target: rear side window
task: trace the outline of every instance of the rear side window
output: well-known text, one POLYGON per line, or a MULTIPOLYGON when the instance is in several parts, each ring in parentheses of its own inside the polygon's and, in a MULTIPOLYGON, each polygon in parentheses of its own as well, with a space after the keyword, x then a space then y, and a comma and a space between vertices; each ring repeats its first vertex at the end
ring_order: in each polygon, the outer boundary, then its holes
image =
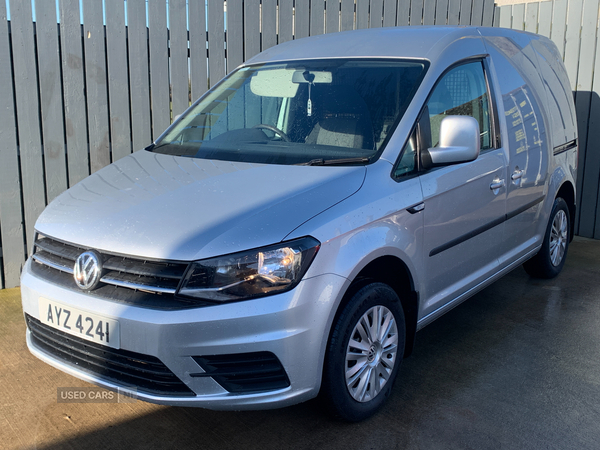
POLYGON ((479 123, 481 142, 481 150, 492 149, 491 126, 491 114, 487 86, 481 62, 472 62, 455 67, 445 74, 439 81, 433 91, 427 104, 428 108, 431 134, 431 143, 433 147, 439 146, 439 134, 441 121, 447 116, 454 115, 464 115, 474 117, 479 123))

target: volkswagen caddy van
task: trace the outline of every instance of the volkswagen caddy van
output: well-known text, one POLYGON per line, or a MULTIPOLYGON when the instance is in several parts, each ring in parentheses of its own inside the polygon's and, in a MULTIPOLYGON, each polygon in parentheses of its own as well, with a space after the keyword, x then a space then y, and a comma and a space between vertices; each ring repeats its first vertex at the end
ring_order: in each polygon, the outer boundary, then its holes
POLYGON ((154 403, 234 410, 282 407, 321 395, 334 412, 349 421, 359 421, 374 413, 389 395, 403 358, 411 353, 417 331, 522 263, 530 276, 554 277, 562 270, 572 234, 576 205, 577 128, 571 89, 557 49, 550 40, 533 34, 496 28, 456 27, 411 27, 351 31, 301 39, 270 48, 240 66, 195 103, 151 145, 100 170, 57 197, 38 218, 32 254, 23 268, 21 289, 29 349, 36 357, 80 379, 154 403))

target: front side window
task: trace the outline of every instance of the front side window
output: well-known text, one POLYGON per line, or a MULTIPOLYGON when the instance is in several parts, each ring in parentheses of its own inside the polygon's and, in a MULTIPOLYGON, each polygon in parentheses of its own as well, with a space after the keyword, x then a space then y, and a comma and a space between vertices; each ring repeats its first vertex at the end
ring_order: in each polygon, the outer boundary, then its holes
POLYGON ((418 61, 390 60, 353 60, 341 59, 288 62, 247 67, 237 70, 212 90, 198 103, 188 110, 179 122, 155 144, 151 151, 168 154, 208 159, 277 164, 309 164, 313 162, 366 163, 376 159, 408 106, 425 72, 426 63, 418 61))
POLYGON ((478 121, 481 139, 480 146, 481 151, 492 148, 491 123, 489 99, 482 63, 478 61, 461 65, 452 69, 443 76, 437 84, 431 95, 427 104, 431 134, 431 147, 439 146, 439 135, 441 122, 446 116, 455 115, 465 115, 473 117, 478 121))
POLYGON ((478 121, 480 132, 480 150, 482 151, 493 148, 492 121, 491 117, 492 111, 482 62, 477 61, 456 66, 443 75, 436 84, 430 96, 410 137, 407 141, 393 172, 392 177, 397 178, 416 173, 418 169, 417 160, 417 148, 429 148, 439 146, 440 124, 445 117, 453 115, 465 115, 473 117, 478 121))

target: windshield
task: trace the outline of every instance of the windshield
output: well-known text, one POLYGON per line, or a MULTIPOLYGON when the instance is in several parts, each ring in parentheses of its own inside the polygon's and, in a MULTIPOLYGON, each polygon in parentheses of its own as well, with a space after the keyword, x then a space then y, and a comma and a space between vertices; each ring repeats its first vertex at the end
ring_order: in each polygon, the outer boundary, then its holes
POLYGON ((198 158, 273 164, 364 164, 376 159, 408 106, 425 72, 425 62, 389 60, 351 60, 343 59, 288 62, 245 67, 234 72, 213 89, 199 102, 190 108, 181 119, 150 149, 154 152, 198 158))

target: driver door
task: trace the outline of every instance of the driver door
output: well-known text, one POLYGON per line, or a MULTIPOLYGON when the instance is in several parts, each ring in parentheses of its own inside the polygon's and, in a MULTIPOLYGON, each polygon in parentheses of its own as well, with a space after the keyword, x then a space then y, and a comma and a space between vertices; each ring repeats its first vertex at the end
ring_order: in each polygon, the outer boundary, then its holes
POLYGON ((494 145, 496 141, 493 125, 493 107, 482 61, 478 60, 458 65, 446 72, 438 81, 430 97, 421 120, 425 125, 421 133, 427 147, 435 147, 439 144, 440 123, 444 117, 454 115, 468 115, 478 120, 480 131, 480 155, 475 161, 435 168, 420 175, 424 201, 424 247, 423 262, 426 281, 422 294, 421 319, 445 306, 479 284, 497 270, 503 234, 506 203, 506 179, 507 163, 504 151, 494 145))

